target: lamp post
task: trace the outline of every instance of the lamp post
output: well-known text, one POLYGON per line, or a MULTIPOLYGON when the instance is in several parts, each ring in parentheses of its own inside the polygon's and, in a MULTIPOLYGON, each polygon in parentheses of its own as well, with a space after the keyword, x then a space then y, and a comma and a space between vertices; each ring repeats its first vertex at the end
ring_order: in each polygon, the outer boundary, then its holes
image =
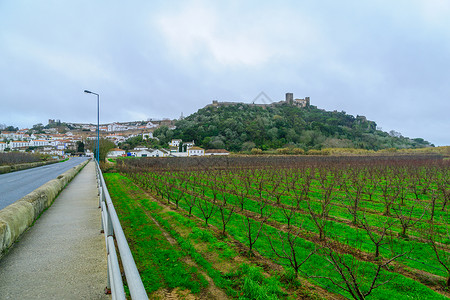
POLYGON ((92 92, 88 90, 84 90, 84 92, 89 94, 93 94, 97 96, 97 152, 97 161, 99 164, 99 94, 92 92))

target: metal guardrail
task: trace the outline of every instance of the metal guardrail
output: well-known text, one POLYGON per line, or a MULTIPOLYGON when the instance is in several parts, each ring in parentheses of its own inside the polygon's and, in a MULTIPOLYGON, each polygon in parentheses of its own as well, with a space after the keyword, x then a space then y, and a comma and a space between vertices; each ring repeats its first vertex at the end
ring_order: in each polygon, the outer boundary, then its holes
POLYGON ((100 167, 96 162, 97 177, 99 192, 99 207, 101 207, 102 221, 102 226, 105 236, 107 255, 107 270, 108 268, 107 289, 111 289, 112 299, 126 299, 124 288, 113 236, 115 237, 126 279, 132 300, 148 299, 148 297, 143 284, 120 223, 105 183, 100 167))

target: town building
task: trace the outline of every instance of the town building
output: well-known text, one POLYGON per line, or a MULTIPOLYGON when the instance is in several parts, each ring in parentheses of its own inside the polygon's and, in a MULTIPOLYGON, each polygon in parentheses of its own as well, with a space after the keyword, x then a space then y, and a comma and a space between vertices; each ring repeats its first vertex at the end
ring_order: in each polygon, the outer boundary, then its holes
POLYGON ((169 146, 174 147, 179 147, 180 143, 182 143, 182 140, 180 139, 172 139, 170 143, 169 142, 169 146))
POLYGON ((228 155, 231 153, 224 149, 209 149, 205 151, 205 155, 208 156, 223 156, 228 155))
POLYGON ((205 154, 205 150, 202 148, 195 146, 187 150, 188 156, 204 156, 205 154))
POLYGON ((109 157, 121 157, 126 155, 126 151, 118 148, 113 148, 115 149, 110 150, 107 155, 109 157))

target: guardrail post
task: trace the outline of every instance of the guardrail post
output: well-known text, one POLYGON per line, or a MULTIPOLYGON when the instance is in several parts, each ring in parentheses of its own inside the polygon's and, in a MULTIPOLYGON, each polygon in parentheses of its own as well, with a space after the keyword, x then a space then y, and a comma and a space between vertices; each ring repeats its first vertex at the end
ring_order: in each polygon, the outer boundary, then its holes
POLYGON ((109 213, 107 213, 107 220, 106 220, 107 222, 106 227, 105 234, 107 237, 112 236, 114 235, 114 231, 112 222, 111 217, 109 213))

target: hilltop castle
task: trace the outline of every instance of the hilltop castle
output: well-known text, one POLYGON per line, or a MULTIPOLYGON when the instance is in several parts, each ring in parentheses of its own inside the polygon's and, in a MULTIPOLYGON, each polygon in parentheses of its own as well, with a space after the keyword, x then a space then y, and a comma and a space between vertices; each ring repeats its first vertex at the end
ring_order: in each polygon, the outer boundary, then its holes
POLYGON ((289 105, 301 107, 309 107, 310 105, 310 97, 306 97, 302 99, 294 99, 293 94, 294 93, 286 93, 286 100, 283 102, 286 103, 289 105))
MULTIPOLYGON (((300 107, 309 107, 310 105, 310 97, 306 97, 302 99, 298 98, 294 99, 293 93, 286 93, 285 100, 283 101, 275 102, 267 104, 257 104, 253 102, 254 103, 252 103, 248 105, 264 107, 276 105, 288 105, 300 107)), ((213 99, 212 104, 210 104, 205 107, 214 106, 214 107, 221 106, 228 106, 242 104, 247 104, 243 102, 219 102, 218 100, 214 100, 213 99)))

